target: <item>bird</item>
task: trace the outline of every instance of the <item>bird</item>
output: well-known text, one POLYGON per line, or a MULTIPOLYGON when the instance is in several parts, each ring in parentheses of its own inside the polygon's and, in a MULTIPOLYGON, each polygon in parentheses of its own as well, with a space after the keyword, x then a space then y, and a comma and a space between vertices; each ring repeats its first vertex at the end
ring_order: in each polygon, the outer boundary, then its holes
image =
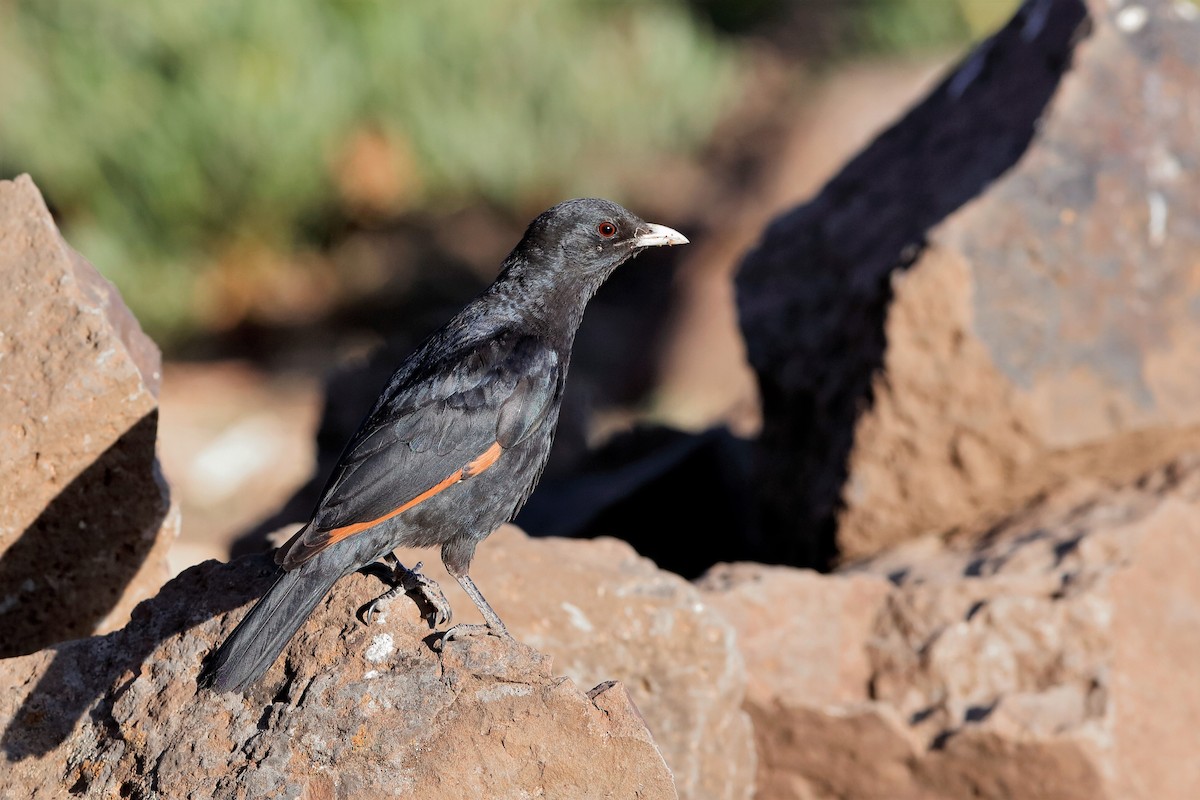
POLYGON ((646 222, 616 203, 595 197, 565 201, 536 216, 504 262, 494 282, 424 341, 397 368, 342 453, 308 522, 276 552, 277 579, 202 667, 200 683, 219 692, 244 691, 259 681, 337 580, 354 571, 384 561, 391 569, 391 588, 368 607, 367 615, 402 592, 422 595, 432 608, 431 625, 450 621, 450 609, 435 582, 398 561, 392 551, 399 547, 439 547, 443 565, 481 612, 485 625, 457 625, 444 632, 442 641, 483 633, 509 637, 507 628, 468 575, 477 545, 518 512, 537 484, 551 451, 575 337, 589 301, 618 266, 651 247, 687 244, 689 240, 673 228, 646 222))

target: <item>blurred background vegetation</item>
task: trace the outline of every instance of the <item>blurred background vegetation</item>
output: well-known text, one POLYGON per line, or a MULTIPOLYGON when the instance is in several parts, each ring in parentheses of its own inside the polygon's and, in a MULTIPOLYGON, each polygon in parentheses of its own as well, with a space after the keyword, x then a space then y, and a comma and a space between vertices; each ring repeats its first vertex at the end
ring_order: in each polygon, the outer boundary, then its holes
POLYGON ((168 349, 182 338, 239 323, 256 305, 242 294, 281 292, 291 282, 318 287, 331 304, 338 298, 341 263, 325 257, 349 231, 482 202, 519 221, 562 197, 589 193, 626 201, 626 176, 654 170, 660 158, 701 158, 716 126, 749 88, 752 51, 768 49, 810 69, 869 53, 904 53, 960 44, 997 26, 1015 8, 1016 0, 710 0, 642 2, 527 2, 523 0, 457 0, 398 3, 379 0, 129 0, 119 3, 80 3, 67 0, 0 0, 0 178, 28 171, 46 195, 70 241, 117 284, 147 329, 168 349))

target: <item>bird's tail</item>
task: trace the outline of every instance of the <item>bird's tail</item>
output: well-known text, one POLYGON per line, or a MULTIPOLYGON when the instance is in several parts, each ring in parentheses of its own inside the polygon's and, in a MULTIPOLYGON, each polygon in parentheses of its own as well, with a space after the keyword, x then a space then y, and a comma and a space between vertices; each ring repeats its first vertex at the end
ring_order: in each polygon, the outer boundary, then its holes
POLYGON ((282 573, 221 646, 209 659, 200 680, 201 684, 210 686, 218 692, 242 691, 255 682, 267 671, 290 640, 342 573, 321 568, 320 562, 311 561, 298 568, 282 573))

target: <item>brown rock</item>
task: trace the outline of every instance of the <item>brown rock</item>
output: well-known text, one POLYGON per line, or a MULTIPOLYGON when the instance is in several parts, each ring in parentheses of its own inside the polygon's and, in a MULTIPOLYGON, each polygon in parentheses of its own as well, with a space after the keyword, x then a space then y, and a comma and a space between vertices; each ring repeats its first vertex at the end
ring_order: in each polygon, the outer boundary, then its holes
POLYGON ((754 668, 748 675, 747 702, 753 704, 766 703, 775 695, 802 697, 811 695, 849 703, 862 699, 862 688, 870 678, 870 666, 863 647, 890 587, 887 580, 874 575, 859 575, 836 579, 810 571, 753 564, 718 565, 699 582, 707 600, 728 619, 738 621, 737 641, 741 653, 754 668), (787 637, 779 636, 781 630, 787 630, 787 637))
POLYGON ((136 603, 154 594, 167 577, 166 550, 178 531, 178 516, 170 512, 169 493, 154 459, 160 355, 120 299, 115 289, 62 240, 38 191, 27 175, 12 181, 0 181, 0 273, 6 290, 0 296, 0 365, 0 443, 5 453, 0 473, 0 657, 27 653, 53 643, 120 626, 136 603))
POLYGON ((768 557, 791 563, 822 563, 835 556, 861 557, 924 532, 987 526, 1076 475, 1126 481, 1200 443, 1200 266, 1200 198, 1187 178, 1200 158, 1195 122, 1187 113, 1200 68, 1200 27, 1191 4, 1154 0, 1127 7, 1096 0, 1028 0, 1007 27, 975 50, 923 101, 847 165, 812 201, 776 219, 738 277, 741 320, 765 402, 760 484, 766 488, 765 530, 789 532, 768 557))
MULTIPOLYGON (((875 575, 834 577, 797 569, 750 564, 717 565, 699 583, 709 603, 738 626, 738 644, 747 665, 746 709, 752 718, 758 758, 757 798, 822 798, 810 781, 848 791, 863 790, 862 796, 889 796, 865 791, 869 788, 895 788, 893 782, 883 781, 854 765, 860 759, 903 764, 914 752, 901 725, 880 717, 890 710, 867 707, 866 690, 872 673, 866 645, 891 585, 875 575)), ((894 765, 878 768, 885 774, 896 770, 894 765)))
MULTIPOLYGON (((638 707, 672 771, 681 798, 750 798, 754 790, 755 756, 749 717, 741 710, 746 678, 732 625, 714 611, 692 585, 637 555, 629 545, 617 540, 530 539, 516 527, 507 526, 494 533, 478 551, 471 574, 517 639, 553 657, 556 668, 580 686, 589 686, 608 679, 620 680, 638 707)), ((457 615, 455 621, 482 622, 475 608, 430 550, 400 550, 401 562, 410 565, 424 559, 424 572, 439 582, 457 615)))
POLYGON ((570 679, 553 676, 548 658, 519 643, 485 635, 448 643, 444 654, 434 653, 413 605, 367 627, 358 621, 354 612, 378 592, 378 580, 355 574, 340 581, 259 685, 245 696, 196 689, 201 660, 231 630, 240 613, 220 614, 264 590, 274 568, 268 557, 250 557, 225 565, 208 562, 184 573, 134 612, 132 623, 117 633, 74 642, 0 664, 0 723, 8 767, 0 776, 0 797, 43 798, 82 795, 92 797, 418 797, 431 799, 477 797, 675 798, 671 776, 637 711, 619 684, 604 684, 585 694, 570 679))
POLYGON ((1192 673, 1200 651, 1200 587, 1185 566, 1200 558, 1200 453, 1174 462, 1123 488, 1083 481, 1015 516, 983 538, 918 539, 838 574, 823 576, 787 568, 739 565, 717 568, 702 582, 712 605, 744 623, 739 635, 750 676, 747 698, 759 752, 758 798, 996 798, 1029 797, 1180 800, 1199 796, 1200 696, 1192 673))

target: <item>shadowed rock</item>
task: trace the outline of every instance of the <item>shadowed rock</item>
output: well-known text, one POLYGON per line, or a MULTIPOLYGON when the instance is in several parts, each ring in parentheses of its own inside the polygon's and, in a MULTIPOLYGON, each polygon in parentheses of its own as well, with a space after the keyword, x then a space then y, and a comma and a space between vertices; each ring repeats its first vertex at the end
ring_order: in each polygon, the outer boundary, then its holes
POLYGON ((1193 5, 1158 1, 1122 8, 1097 0, 1029 0, 1005 28, 978 47, 923 101, 845 167, 812 201, 777 218, 742 266, 737 282, 741 321, 762 392, 765 419, 755 483, 765 490, 763 525, 779 538, 767 560, 823 566, 832 556, 859 557, 922 532, 986 525, 1076 474, 1128 479, 1195 445, 1200 438, 1200 279, 1194 254, 1200 246, 1200 199, 1190 179, 1200 162, 1194 118, 1188 112, 1200 68, 1200 37, 1193 5))
POLYGON ((5 289, 0 295, 0 448, 5 455, 0 461, 0 657, 32 652, 49 644, 120 627, 136 603, 154 594, 167 578, 166 551, 178 532, 178 515, 171 512, 169 493, 155 457, 160 356, 157 348, 143 333, 114 288, 62 240, 36 187, 26 175, 14 181, 0 181, 0 273, 5 289))

